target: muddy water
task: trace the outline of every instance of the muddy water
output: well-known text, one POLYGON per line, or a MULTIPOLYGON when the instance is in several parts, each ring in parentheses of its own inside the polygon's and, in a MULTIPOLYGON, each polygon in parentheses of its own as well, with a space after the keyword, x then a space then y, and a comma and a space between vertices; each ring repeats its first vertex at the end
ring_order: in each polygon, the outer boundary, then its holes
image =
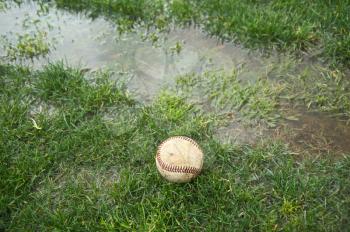
MULTIPOLYGON (((101 18, 92 20, 81 14, 74 14, 51 7, 48 13, 38 16, 37 12, 39 8, 36 3, 29 1, 19 7, 14 5, 9 9, 0 13, 0 34, 13 39, 16 37, 9 32, 18 33, 33 30, 34 26, 24 29, 22 24, 25 18, 38 19, 40 28, 48 31, 50 40, 55 40, 54 47, 47 58, 42 58, 34 62, 33 66, 37 68, 49 62, 63 60, 70 65, 77 66, 90 71, 105 68, 118 72, 122 71, 130 79, 129 87, 141 100, 150 100, 164 87, 174 82, 174 78, 179 75, 191 72, 200 72, 207 69, 225 69, 229 70, 235 67, 245 67, 245 71, 238 77, 244 80, 255 80, 260 76, 272 70, 272 66, 279 68, 289 62, 287 57, 276 55, 266 58, 259 54, 230 43, 221 43, 214 39, 208 37, 198 29, 191 28, 174 30, 167 35, 167 39, 158 46, 154 46, 149 42, 142 40, 140 34, 132 33, 119 36, 115 25, 101 18), (169 49, 178 42, 183 46, 180 54, 172 54, 169 49)), ((273 131, 257 126, 245 126, 239 121, 232 120, 228 125, 218 128, 217 133, 219 138, 224 141, 243 143, 254 143, 269 136, 285 140, 298 150, 319 150, 324 152, 331 150, 350 153, 350 127, 343 122, 319 113, 309 113, 300 110, 298 121, 285 121, 273 131)), ((5 55, 1 47, 0 56, 5 55)))
POLYGON ((335 118, 325 113, 307 111, 299 108, 300 109, 290 109, 290 114, 297 116, 298 120, 287 120, 283 123, 274 131, 274 135, 276 138, 280 138, 290 144, 293 149, 301 154, 305 154, 305 150, 311 152, 314 154, 338 153, 339 154, 346 153, 350 154, 350 128, 345 121, 338 118, 335 118))
POLYGON ((288 109, 288 115, 293 115, 293 120, 284 119, 274 128, 269 128, 259 125, 252 126, 246 125, 235 119, 234 115, 229 119, 227 124, 218 128, 216 135, 221 141, 225 142, 241 144, 249 144, 253 145, 264 141, 268 138, 274 140, 280 140, 289 145, 290 149, 295 152, 296 155, 304 156, 308 154, 317 155, 322 155, 329 154, 333 155, 350 154, 350 126, 347 122, 347 120, 338 119, 329 114, 325 113, 308 111, 307 109, 299 107, 295 109, 294 108, 288 109))

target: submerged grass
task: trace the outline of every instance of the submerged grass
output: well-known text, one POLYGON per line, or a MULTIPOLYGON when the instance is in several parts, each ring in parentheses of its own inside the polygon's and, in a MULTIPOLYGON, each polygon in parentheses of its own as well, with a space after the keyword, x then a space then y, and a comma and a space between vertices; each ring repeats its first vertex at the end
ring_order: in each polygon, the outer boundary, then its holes
POLYGON ((115 83, 105 80, 104 73, 98 73, 90 82, 77 70, 58 63, 49 65, 42 70, 32 71, 25 68, 0 65, 0 229, 11 231, 64 230, 84 231, 119 230, 228 230, 245 231, 249 230, 304 231, 344 231, 349 227, 350 205, 350 160, 347 155, 337 160, 324 159, 296 161, 283 144, 272 141, 255 147, 245 146, 236 147, 221 144, 212 137, 213 120, 182 98, 169 92, 163 92, 149 105, 143 105, 134 101, 120 82, 115 83), (196 139, 203 148, 206 156, 203 173, 193 182, 181 185, 167 183, 157 172, 154 159, 157 146, 161 141, 172 135, 185 135, 196 139), (54 113, 32 111, 32 106, 38 104, 45 104, 56 108, 54 113))
POLYGON ((282 85, 270 83, 267 79, 262 77, 255 81, 247 82, 239 80, 239 75, 242 70, 234 69, 231 72, 219 71, 214 70, 206 72, 202 74, 190 74, 178 77, 176 81, 176 88, 179 93, 191 99, 200 99, 201 103, 206 103, 212 105, 217 114, 222 114, 239 113, 242 118, 250 123, 255 124, 259 122, 263 122, 273 127, 277 121, 277 119, 281 117, 278 113, 277 109, 279 105, 279 96, 284 88, 284 86, 282 85))
POLYGON ((346 76, 346 74, 338 70, 330 70, 319 67, 306 69, 298 75, 290 76, 286 75, 284 78, 287 94, 288 92, 288 99, 296 102, 301 102, 309 108, 313 109, 317 109, 320 111, 329 112, 335 115, 343 117, 345 119, 349 120, 350 116, 350 83, 346 76))
POLYGON ((280 0, 270 1, 246 1, 230 0, 220 1, 216 0, 194 1, 175 0, 171 1, 157 0, 144 0, 140 1, 130 0, 117 1, 105 0, 101 1, 81 0, 72 1, 62 0, 56 0, 58 7, 80 12, 86 10, 91 17, 103 15, 116 21, 122 31, 132 29, 138 25, 143 25, 149 29, 168 30, 173 24, 180 25, 198 24, 210 34, 229 41, 238 41, 251 48, 265 47, 296 51, 320 50, 321 57, 337 67, 350 67, 350 40, 349 19, 350 4, 349 0, 321 1, 280 0))
POLYGON ((346 78, 346 74, 338 70, 331 70, 320 67, 307 67, 297 71, 292 68, 279 65, 276 71, 274 67, 262 75, 258 76, 255 81, 248 81, 243 78, 247 70, 243 69, 234 69, 230 72, 219 70, 212 70, 197 74, 188 74, 180 76, 176 79, 176 92, 188 99, 194 101, 196 105, 206 107, 210 106, 209 110, 221 115, 229 115, 234 114, 236 118, 253 125, 263 123, 270 127, 274 127, 280 118, 292 118, 284 113, 286 106, 295 105, 300 105, 305 106, 309 109, 318 111, 327 112, 331 115, 349 121, 350 117, 350 82, 346 78))

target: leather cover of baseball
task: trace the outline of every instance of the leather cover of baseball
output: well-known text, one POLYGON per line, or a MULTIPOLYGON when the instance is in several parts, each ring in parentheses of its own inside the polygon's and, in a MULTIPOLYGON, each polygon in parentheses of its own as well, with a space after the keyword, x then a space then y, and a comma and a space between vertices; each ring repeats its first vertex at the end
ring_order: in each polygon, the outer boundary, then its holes
POLYGON ((203 159, 204 155, 200 147, 195 141, 190 138, 183 136, 174 136, 176 137, 171 137, 166 140, 159 145, 156 156, 156 163, 158 170, 162 176, 166 179, 171 182, 179 183, 183 183, 188 182, 195 178, 201 171, 203 164, 203 159))

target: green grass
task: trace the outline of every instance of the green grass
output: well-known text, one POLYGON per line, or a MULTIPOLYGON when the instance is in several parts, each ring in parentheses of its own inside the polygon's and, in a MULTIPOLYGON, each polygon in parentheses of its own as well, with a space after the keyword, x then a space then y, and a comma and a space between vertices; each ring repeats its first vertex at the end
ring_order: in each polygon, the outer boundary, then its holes
POLYGON ((13 43, 5 37, 0 38, 3 45, 3 47, 6 52, 6 59, 13 61, 20 59, 20 61, 25 61, 23 60, 29 59, 33 60, 34 58, 45 57, 49 53, 52 46, 48 41, 47 34, 43 31, 32 34, 26 34, 18 36, 17 43, 13 43))
POLYGON ((0 230, 17 231, 40 231, 62 230, 67 231, 164 230, 169 229, 173 230, 282 231, 345 231, 350 225, 350 172, 350 159, 346 156, 336 159, 296 160, 284 145, 277 141, 269 141, 256 147, 224 145, 213 138, 213 127, 215 120, 171 92, 164 91, 149 105, 138 104, 127 91, 120 76, 116 83, 109 81, 108 73, 98 73, 93 77, 86 78, 77 69, 66 67, 61 63, 47 65, 43 70, 34 71, 24 68, 5 65, 0 65, 0 230), (206 155, 203 173, 191 183, 179 185, 166 182, 157 172, 154 159, 157 146, 161 141, 172 135, 185 135, 196 139, 202 147, 206 155))
POLYGON ((176 81, 176 91, 180 94, 186 96, 186 98, 198 100, 200 104, 209 105, 214 109, 213 111, 217 114, 227 114, 234 113, 236 117, 240 116, 241 119, 251 124, 264 123, 270 126, 275 126, 276 121, 282 116, 278 113, 279 99, 284 86, 277 83, 272 83, 268 81, 266 77, 261 77, 254 81, 245 81, 239 80, 240 73, 245 71, 234 69, 230 72, 220 71, 215 70, 209 71, 202 74, 189 74, 178 77, 176 81))
POLYGON ((319 1, 282 0, 256 1, 246 1, 230 0, 220 1, 216 0, 196 1, 190 1, 176 0, 172 1, 156 0, 144 0, 140 1, 130 0, 103 0, 99 1, 91 0, 77 0, 73 1, 61 0, 56 0, 58 7, 78 12, 86 11, 88 15, 94 18, 102 15, 117 22, 122 31, 129 30, 140 24, 151 30, 156 29, 166 32, 174 23, 178 26, 183 25, 196 24, 202 27, 209 34, 224 40, 239 42, 250 48, 276 48, 280 50, 297 51, 295 52, 314 50, 321 54, 320 57, 336 67, 350 67, 350 40, 349 19, 350 4, 349 0, 319 1))
MULTIPOLYGON (((265 140, 256 146, 223 144, 214 138, 219 113, 239 112, 241 117, 255 123, 260 122, 273 126, 280 117, 279 106, 287 100, 350 118, 349 82, 342 71, 323 69, 295 72, 282 66, 271 69, 271 73, 258 76, 253 83, 239 79, 239 69, 229 73, 215 71, 179 76, 175 90, 164 90, 148 105, 137 102, 127 90, 124 76, 100 71, 86 76, 78 69, 54 62, 37 71, 25 67, 0 64, 0 231, 160 231, 165 230, 206 231, 346 231, 350 225, 350 154, 333 158, 328 155, 312 160, 312 155, 295 157, 281 141, 265 140), (172 184, 165 181, 157 172, 154 158, 158 143, 173 135, 184 135, 194 138, 202 147, 205 154, 204 170, 198 178, 188 184, 172 184), (196 104, 188 103, 196 98, 215 109, 213 114, 208 114, 196 104), (279 82, 268 81, 272 77, 279 82)), ((269 47, 298 51, 321 48, 322 57, 339 66, 349 66, 348 1, 248 1, 167 1, 133 0, 111 1, 74 1, 56 0, 58 7, 79 12, 86 11, 92 17, 104 16, 115 21, 121 32, 131 30, 141 23, 157 39, 157 32, 165 32, 174 24, 184 26, 193 23, 199 24, 210 34, 226 40, 238 41, 250 47, 269 47)))
POLYGON ((350 116, 350 83, 346 76, 346 74, 338 70, 330 70, 320 67, 314 67, 312 68, 308 68, 296 75, 292 76, 285 75, 282 79, 285 83, 285 91, 288 96, 287 98, 293 102, 300 102, 309 108, 331 113, 346 119, 349 120, 350 116))
POLYGON ((346 78, 344 73, 338 70, 331 70, 317 66, 313 67, 311 66, 296 71, 295 65, 285 65, 281 63, 276 67, 273 66, 263 74, 257 73, 256 80, 245 81, 244 76, 250 70, 234 68, 231 72, 219 70, 212 70, 199 74, 191 73, 177 77, 176 82, 175 92, 205 109, 213 112, 217 115, 234 115, 236 119, 251 125, 262 124, 271 127, 275 127, 281 119, 291 117, 284 112, 286 107, 293 105, 298 105, 313 110, 330 113, 330 115, 349 121, 350 115, 350 82, 346 78))
POLYGON ((198 92, 204 84, 209 89, 201 95, 209 101, 222 109, 229 110, 238 110, 242 115, 255 123, 263 121, 273 127, 282 114, 278 112, 278 106, 287 98, 293 104, 297 102, 310 108, 342 116, 348 119, 350 115, 349 81, 343 68, 350 68, 350 38, 349 21, 350 1, 310 1, 306 3, 298 0, 282 1, 278 0, 270 1, 238 1, 234 0, 226 1, 209 0, 203 1, 184 1, 180 0, 168 1, 155 1, 145 0, 136 2, 131 0, 115 1, 93 1, 87 0, 73 1, 57 0, 56 3, 59 8, 77 12, 85 12, 93 18, 102 16, 116 23, 121 31, 138 30, 140 25, 149 31, 148 38, 153 42, 157 42, 160 32, 166 32, 174 26, 187 26, 193 24, 198 25, 211 35, 226 41, 232 41, 241 43, 250 48, 264 48, 268 51, 275 49, 296 53, 307 52, 318 55, 319 60, 332 65, 330 69, 319 68, 309 73, 305 71, 292 72, 287 69, 280 69, 275 80, 284 84, 270 83, 263 79, 248 86, 243 86, 235 80, 223 74, 212 73, 208 79, 206 75, 194 75, 192 82, 196 82, 193 90, 198 92))
MULTIPOLYGON (((27 61, 31 60, 32 62, 36 59, 47 57, 50 52, 55 49, 55 45, 57 42, 57 38, 50 38, 48 35, 52 29, 52 25, 41 17, 46 13, 45 9, 46 5, 42 4, 38 11, 36 16, 24 15, 23 19, 20 23, 23 31, 17 32, 11 31, 4 34, 0 35, 0 44, 2 48, 2 52, 4 56, 0 59, 12 62, 18 61, 16 62, 24 63, 27 61)), ((5 7, 4 11, 11 8, 15 6, 14 1, 8 1, 5 7)))
MULTIPOLYGON (((330 6, 327 2, 310 1, 308 7, 298 1, 253 1, 249 2, 235 1, 217 1, 211 0, 198 2, 192 1, 171 1, 166 3, 162 0, 156 1, 145 0, 141 1, 124 0, 120 1, 74 1, 56 0, 56 4, 60 8, 77 12, 85 11, 92 18, 103 16, 115 22, 121 33, 141 27, 149 30, 148 39, 155 43, 159 42, 159 32, 167 32, 173 25, 184 26, 194 23, 201 25, 207 32, 219 38, 241 42, 250 47, 274 47, 296 51, 312 50, 316 47, 323 51, 323 56, 329 59, 339 67, 346 63, 349 46, 338 40, 342 36, 348 32, 346 25, 348 18, 346 13, 349 6, 348 1, 336 2, 330 6), (332 50, 332 55, 324 53, 332 50)), ((280 70, 279 77, 282 82, 286 81, 286 86, 283 85, 285 98, 300 102, 309 107, 343 116, 348 118, 350 114, 349 82, 346 77, 346 73, 334 68, 331 70, 322 70, 313 75, 300 73, 289 75, 285 74, 290 70, 280 70), (343 77, 339 78, 330 77, 332 72, 343 77), (318 82, 317 86, 313 85, 314 80, 318 82)), ((239 110, 242 115, 256 122, 264 121, 273 126, 281 115, 277 110, 280 103, 280 88, 262 79, 248 86, 244 86, 222 74, 212 74, 211 82, 206 86, 214 84, 217 88, 226 89, 222 93, 216 89, 208 89, 209 98, 222 108, 239 110), (223 77, 224 81, 218 81, 223 77)), ((21 43, 7 47, 13 60, 29 58, 49 51, 45 47, 39 45, 46 42, 41 40, 21 43)), ((177 43, 169 50, 173 53, 181 53, 181 44, 177 43)), ((210 82, 203 76, 197 76, 198 82, 210 82)))

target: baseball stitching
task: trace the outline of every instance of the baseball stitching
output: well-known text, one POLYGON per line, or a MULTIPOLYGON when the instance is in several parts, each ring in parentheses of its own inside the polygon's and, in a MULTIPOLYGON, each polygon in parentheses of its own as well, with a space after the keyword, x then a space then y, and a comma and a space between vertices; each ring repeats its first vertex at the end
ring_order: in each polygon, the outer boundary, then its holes
POLYGON ((160 154, 162 147, 167 141, 178 138, 188 141, 195 146, 203 153, 201 149, 197 143, 193 140, 190 138, 183 136, 175 136, 167 139, 160 144, 157 151, 157 155, 156 158, 161 168, 165 170, 170 172, 183 173, 190 173, 196 175, 198 175, 199 174, 201 170, 197 168, 188 166, 178 166, 167 164, 161 159, 160 154))

